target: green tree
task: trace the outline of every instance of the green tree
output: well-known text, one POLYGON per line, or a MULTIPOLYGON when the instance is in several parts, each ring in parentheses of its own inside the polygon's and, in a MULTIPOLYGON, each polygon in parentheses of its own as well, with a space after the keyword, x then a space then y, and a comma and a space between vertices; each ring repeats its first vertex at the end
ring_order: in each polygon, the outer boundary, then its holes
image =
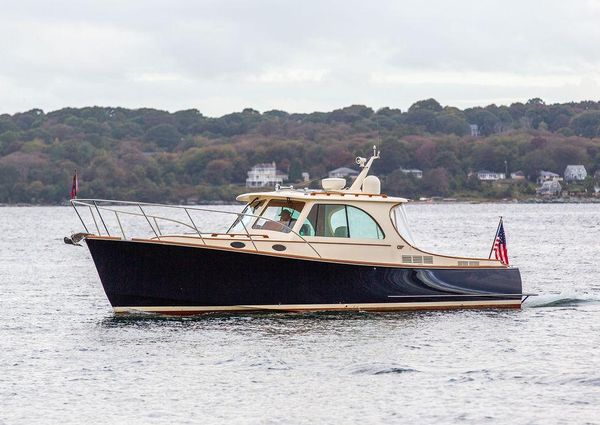
POLYGON ((302 165, 300 161, 296 159, 292 160, 292 161, 290 165, 289 174, 289 180, 292 182, 297 182, 302 180, 302 165))
POLYGON ((463 136, 469 132, 469 125, 465 118, 462 114, 450 113, 444 112, 437 115, 435 119, 435 127, 437 131, 446 134, 454 134, 459 136, 463 136))
POLYGON ((392 172, 383 182, 383 190, 388 194, 394 196, 399 196, 409 198, 417 198, 421 190, 420 187, 420 181, 413 176, 405 173, 399 169, 392 172))
POLYGON ((204 172, 205 180, 214 185, 220 185, 228 183, 231 180, 232 164, 230 161, 223 159, 216 159, 211 161, 207 164, 204 172))
POLYGON ((421 100, 416 102, 410 106, 408 112, 414 112, 424 110, 435 112, 441 112, 443 108, 434 98, 430 98, 425 100, 421 100))
POLYGON ((156 143, 157 146, 167 149, 171 149, 179 143, 181 139, 181 135, 177 129, 173 125, 169 124, 160 124, 150 128, 147 132, 146 131, 145 140, 156 143))
POLYGON ((470 124, 476 124, 478 127, 481 135, 486 136, 493 134, 496 130, 497 126, 501 121, 492 113, 482 108, 473 108, 464 111, 470 124))
POLYGON ((593 137, 600 136, 600 111, 586 111, 577 115, 571 120, 570 124, 570 128, 574 130, 577 135, 585 137, 593 137))
POLYGON ((422 181, 423 187, 427 194, 437 196, 446 196, 449 192, 449 175, 446 169, 442 167, 440 167, 433 169, 429 170, 424 173, 422 181))

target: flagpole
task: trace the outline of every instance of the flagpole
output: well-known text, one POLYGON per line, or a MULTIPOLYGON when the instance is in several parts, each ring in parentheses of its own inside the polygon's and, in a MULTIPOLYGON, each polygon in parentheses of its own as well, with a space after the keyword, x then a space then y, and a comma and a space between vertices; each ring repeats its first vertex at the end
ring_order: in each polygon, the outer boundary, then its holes
POLYGON ((488 259, 491 259, 491 256, 493 252, 496 240, 497 237, 503 220, 502 216, 500 216, 500 218, 495 235, 493 241, 489 256, 488 255, 488 259))
POLYGON ((70 199, 75 199, 77 198, 78 186, 77 171, 75 168, 75 172, 72 179, 71 190, 70 195, 70 199))

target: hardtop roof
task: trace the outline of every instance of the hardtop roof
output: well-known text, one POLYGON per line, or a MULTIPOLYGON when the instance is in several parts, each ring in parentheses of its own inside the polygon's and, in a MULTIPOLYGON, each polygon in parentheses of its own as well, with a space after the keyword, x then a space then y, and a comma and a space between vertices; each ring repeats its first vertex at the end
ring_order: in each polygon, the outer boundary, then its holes
POLYGON ((399 197, 391 197, 384 194, 369 194, 361 192, 353 192, 345 190, 339 191, 305 190, 284 189, 275 191, 261 192, 252 192, 239 195, 236 200, 244 202, 249 202, 257 198, 262 199, 288 199, 303 201, 343 201, 351 203, 354 202, 370 202, 395 204, 408 202, 408 199, 399 197))

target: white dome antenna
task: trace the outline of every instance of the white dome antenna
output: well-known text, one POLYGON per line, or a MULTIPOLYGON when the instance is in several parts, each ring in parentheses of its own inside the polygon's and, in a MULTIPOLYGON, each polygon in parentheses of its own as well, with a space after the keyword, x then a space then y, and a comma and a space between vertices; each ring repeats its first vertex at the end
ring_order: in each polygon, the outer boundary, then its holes
POLYGON ((381 194, 381 183, 378 177, 373 175, 370 175, 365 178, 363 183, 362 186, 362 190, 364 193, 373 194, 381 194))
POLYGON ((343 178, 326 178, 321 180, 322 188, 326 191, 333 191, 342 190, 345 186, 347 181, 343 178))

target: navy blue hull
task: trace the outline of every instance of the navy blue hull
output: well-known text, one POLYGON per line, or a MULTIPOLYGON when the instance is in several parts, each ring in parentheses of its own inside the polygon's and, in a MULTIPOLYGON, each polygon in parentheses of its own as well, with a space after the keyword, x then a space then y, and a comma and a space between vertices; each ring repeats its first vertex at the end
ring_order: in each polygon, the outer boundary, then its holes
POLYGON ((477 268, 467 269, 399 268, 305 260, 241 252, 155 243, 99 239, 86 239, 107 296, 113 307, 207 307, 311 305, 350 305, 379 304, 382 310, 391 309, 399 303, 426 303, 432 307, 450 302, 465 301, 474 306, 488 306, 490 300, 513 300, 512 307, 520 305, 522 289, 519 270, 515 268, 477 268))

